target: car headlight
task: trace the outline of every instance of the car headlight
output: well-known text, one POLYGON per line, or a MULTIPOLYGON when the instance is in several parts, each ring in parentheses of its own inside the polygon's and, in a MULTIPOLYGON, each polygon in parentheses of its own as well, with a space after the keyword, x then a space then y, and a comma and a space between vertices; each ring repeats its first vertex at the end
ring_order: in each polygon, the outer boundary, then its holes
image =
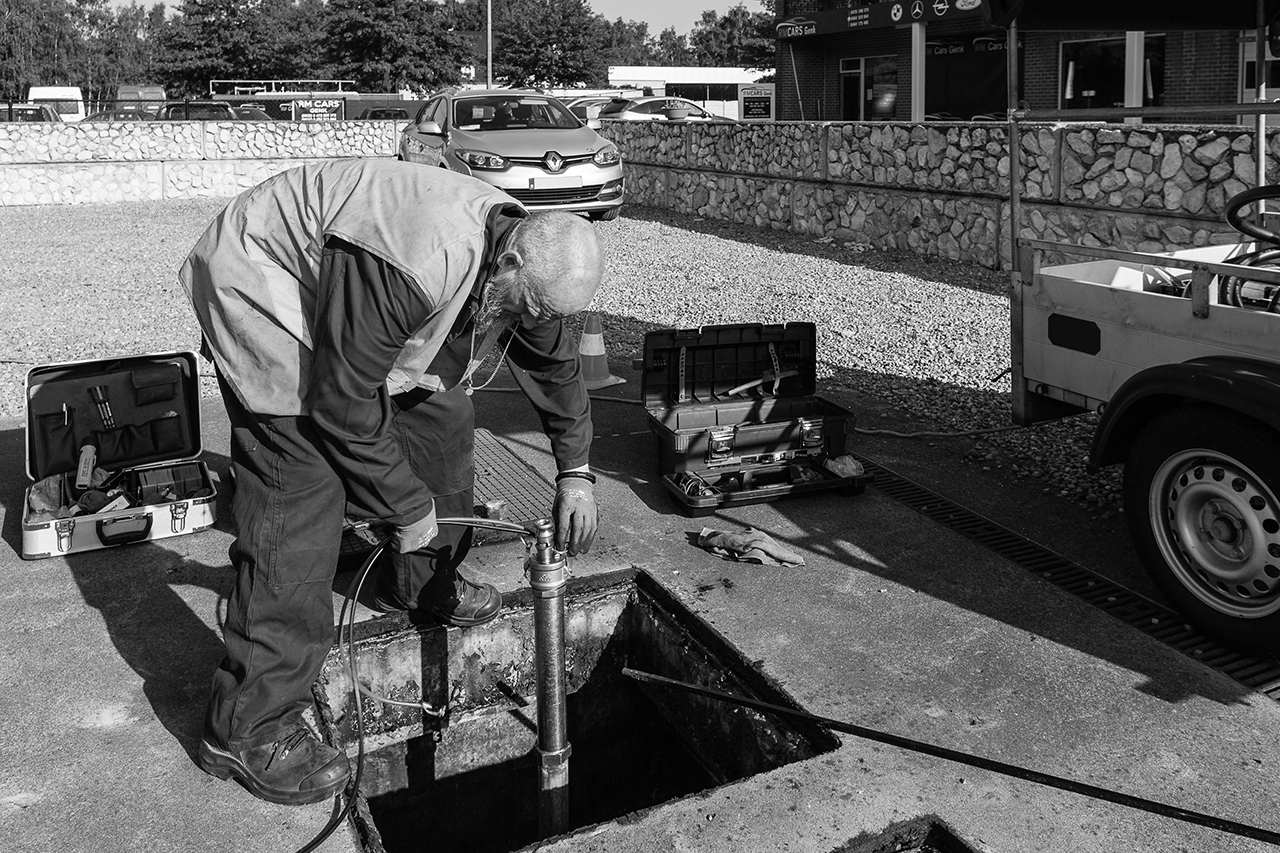
POLYGON ((456 152, 456 157, 472 169, 499 171, 507 169, 509 164, 506 158, 491 153, 461 149, 456 152))
POLYGON ((615 145, 610 144, 597 151, 593 158, 593 162, 600 167, 618 165, 621 161, 620 152, 615 145))

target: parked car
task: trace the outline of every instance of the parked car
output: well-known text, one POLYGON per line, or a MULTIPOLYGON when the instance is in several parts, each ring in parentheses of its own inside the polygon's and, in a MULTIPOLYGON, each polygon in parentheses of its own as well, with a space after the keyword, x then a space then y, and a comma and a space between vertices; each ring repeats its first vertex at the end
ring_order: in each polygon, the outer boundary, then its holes
POLYGON ((664 120, 685 120, 733 123, 736 120, 711 113, 691 101, 682 98, 666 97, 642 97, 632 99, 614 98, 600 108, 599 116, 600 120, 622 120, 641 121, 664 120))
POLYGON ((365 120, 407 120, 409 117, 407 110, 400 108, 367 108, 355 117, 358 119, 365 120))
POLYGON ((221 101, 193 101, 169 102, 161 105, 156 114, 156 120, 182 120, 225 121, 234 120, 235 116, 230 105, 221 101))
POLYGON ((114 109, 94 113, 84 117, 83 122, 111 122, 134 121, 145 121, 151 118, 151 114, 135 109, 114 109))
POLYGON ((561 210, 583 213, 596 220, 613 220, 619 215, 625 190, 619 149, 575 117, 557 98, 537 92, 516 90, 448 90, 432 96, 400 134, 399 159, 453 170, 476 177, 507 192, 530 210, 561 210))
POLYGON ((262 107, 245 105, 231 108, 236 120, 245 121, 275 121, 262 107))
POLYGON ((6 104, 0 103, 0 121, 13 122, 63 122, 60 115, 51 105, 28 103, 6 104))
POLYGON ((608 96, 584 96, 568 101, 566 105, 574 115, 584 122, 598 117, 601 108, 613 99, 608 96))

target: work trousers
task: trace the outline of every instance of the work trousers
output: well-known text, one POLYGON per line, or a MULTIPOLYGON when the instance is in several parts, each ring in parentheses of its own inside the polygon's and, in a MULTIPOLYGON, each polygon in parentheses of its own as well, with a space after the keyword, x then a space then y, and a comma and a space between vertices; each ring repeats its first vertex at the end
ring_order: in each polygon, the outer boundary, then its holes
MULTIPOLYGON (((273 742, 295 727, 312 700, 311 690, 335 637, 332 589, 341 544, 343 516, 347 503, 343 482, 324 455, 322 442, 309 418, 293 416, 260 416, 246 411, 232 391, 222 383, 222 394, 232 428, 231 455, 236 481, 231 510, 237 534, 228 554, 238 577, 229 596, 223 634, 227 654, 214 675, 204 735, 221 748, 236 751, 273 742)), ((433 493, 438 517, 472 517, 474 413, 469 396, 458 391, 410 393, 393 398, 394 427, 402 450, 416 474, 433 493)), ((422 595, 447 594, 470 544, 470 528, 446 526, 428 548, 411 555, 395 555, 384 560, 384 584, 409 606, 416 604, 422 595)))

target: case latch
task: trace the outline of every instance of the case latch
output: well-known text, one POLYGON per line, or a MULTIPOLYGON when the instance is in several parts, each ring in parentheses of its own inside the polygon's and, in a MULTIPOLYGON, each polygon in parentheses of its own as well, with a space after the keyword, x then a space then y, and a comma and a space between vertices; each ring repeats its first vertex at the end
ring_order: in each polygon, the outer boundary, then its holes
POLYGON ((735 440, 735 428, 731 426, 709 429, 708 434, 708 445, 706 458, 707 464, 712 464, 725 461, 733 455, 735 440))
POLYGON ((801 430, 801 443, 803 447, 820 447, 824 445, 824 421, 820 419, 810 419, 800 418, 798 422, 801 430))
POLYGON ((171 515, 171 531, 176 534, 182 532, 185 528, 185 520, 188 510, 188 504, 184 501, 179 501, 171 504, 169 508, 171 515))
POLYGON ((76 523, 74 518, 55 520, 54 525, 57 537, 57 544, 59 552, 65 552, 70 550, 72 543, 72 536, 76 523))

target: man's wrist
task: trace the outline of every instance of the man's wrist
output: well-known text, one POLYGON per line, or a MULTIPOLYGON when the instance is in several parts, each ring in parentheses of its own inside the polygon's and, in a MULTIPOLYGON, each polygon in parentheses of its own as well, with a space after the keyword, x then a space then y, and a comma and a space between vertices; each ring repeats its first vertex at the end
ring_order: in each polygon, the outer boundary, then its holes
POLYGON ((584 480, 593 485, 596 483, 596 476, 584 467, 581 469, 568 470, 560 472, 554 478, 557 485, 567 480, 579 479, 584 480))

